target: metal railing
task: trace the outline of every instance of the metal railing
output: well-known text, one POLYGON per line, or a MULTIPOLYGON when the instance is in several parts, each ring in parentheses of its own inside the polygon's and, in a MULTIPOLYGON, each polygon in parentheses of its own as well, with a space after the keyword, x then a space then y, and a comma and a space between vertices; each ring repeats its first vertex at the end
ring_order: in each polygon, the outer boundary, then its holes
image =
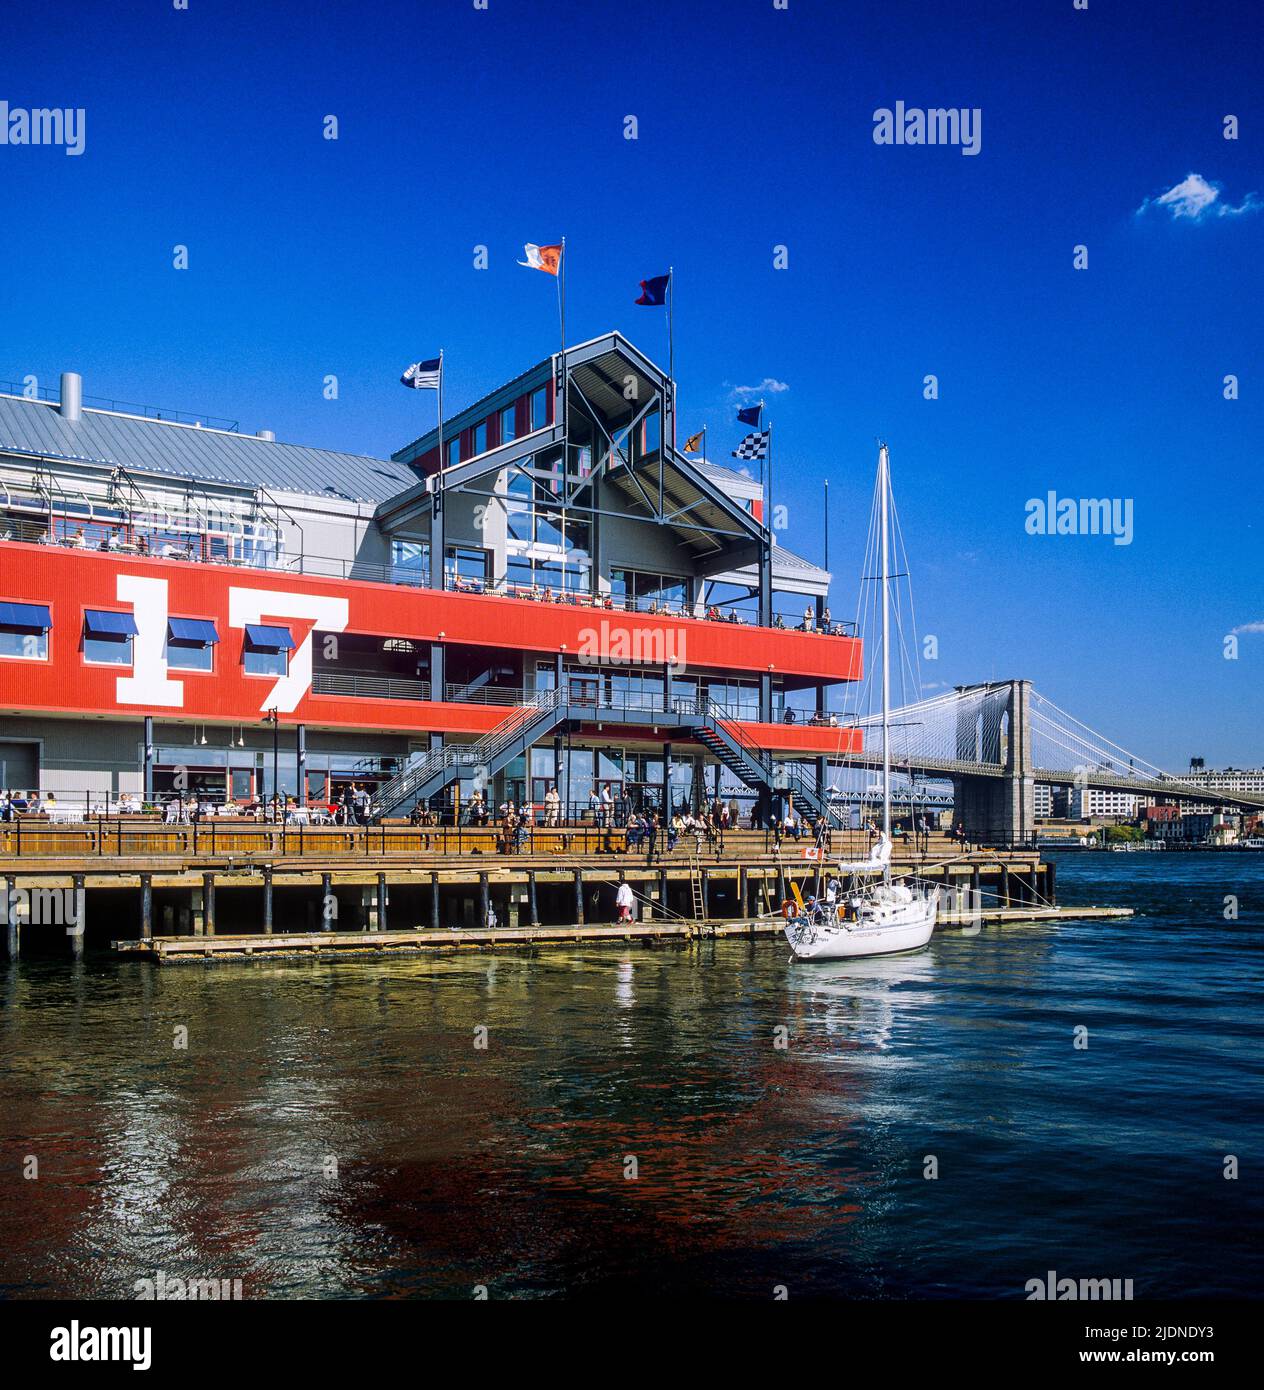
MULTIPOLYGON (((41 498, 28 509, 37 515, 21 516, 11 500, 9 511, 0 510, 0 541, 12 541, 277 572, 296 575, 382 583, 411 588, 432 588, 428 572, 408 564, 260 549, 248 555, 232 552, 251 545, 263 546, 276 538, 243 531, 217 531, 179 521, 167 528, 124 514, 93 519, 91 509, 50 511, 50 498, 41 498)), ((609 613, 668 617, 695 622, 758 626, 741 617, 735 620, 702 613, 686 605, 570 591, 540 591, 504 580, 470 582, 448 574, 443 588, 448 592, 503 597, 609 613)), ((855 636, 855 624, 836 620, 827 627, 773 623, 768 630, 805 631, 812 635, 855 636)))
POLYGON ((404 699, 422 701, 430 700, 431 685, 429 681, 409 677, 381 676, 368 673, 324 670, 317 668, 312 672, 312 693, 361 698, 404 699))

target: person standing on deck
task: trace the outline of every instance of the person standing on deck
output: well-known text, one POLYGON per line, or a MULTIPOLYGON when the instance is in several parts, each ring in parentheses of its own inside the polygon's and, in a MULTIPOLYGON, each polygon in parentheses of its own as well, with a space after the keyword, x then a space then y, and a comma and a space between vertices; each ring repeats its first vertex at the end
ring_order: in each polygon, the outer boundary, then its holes
POLYGON ((625 879, 621 876, 616 895, 616 904, 618 911, 618 922, 623 923, 634 921, 634 896, 630 886, 625 879))

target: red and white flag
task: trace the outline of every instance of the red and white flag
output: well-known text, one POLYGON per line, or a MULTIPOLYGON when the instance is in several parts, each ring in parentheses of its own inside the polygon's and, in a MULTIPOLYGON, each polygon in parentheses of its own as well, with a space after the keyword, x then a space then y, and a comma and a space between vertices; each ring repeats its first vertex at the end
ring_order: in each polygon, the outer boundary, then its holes
POLYGON ((559 272, 562 250, 561 245, 538 245, 531 243, 525 243, 524 250, 527 259, 519 261, 518 264, 557 276, 559 272))

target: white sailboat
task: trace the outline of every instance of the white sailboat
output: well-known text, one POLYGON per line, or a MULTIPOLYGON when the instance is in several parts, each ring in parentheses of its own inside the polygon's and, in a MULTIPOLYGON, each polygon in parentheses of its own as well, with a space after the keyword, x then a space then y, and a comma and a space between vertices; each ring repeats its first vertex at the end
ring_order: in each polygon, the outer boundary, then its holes
POLYGON ((890 479, 888 451, 885 444, 880 447, 878 478, 881 535, 882 675, 883 817, 882 832, 866 860, 839 863, 849 885, 838 903, 803 905, 785 921, 785 935, 797 960, 827 960, 897 953, 920 949, 930 941, 936 921, 941 889, 892 878, 890 715, 890 479))

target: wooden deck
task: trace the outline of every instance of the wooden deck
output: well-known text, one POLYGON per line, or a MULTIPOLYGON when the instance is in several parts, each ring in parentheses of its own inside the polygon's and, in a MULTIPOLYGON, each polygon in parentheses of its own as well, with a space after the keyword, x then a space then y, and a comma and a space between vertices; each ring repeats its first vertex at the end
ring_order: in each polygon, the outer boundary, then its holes
MULTIPOLYGON (((733 937, 776 938, 782 933, 781 918, 718 921, 662 921, 629 925, 588 925, 568 924, 550 927, 366 932, 331 932, 203 937, 163 937, 115 942, 116 950, 165 963, 291 958, 365 957, 521 949, 593 943, 605 946, 670 942, 681 944, 704 939, 733 937)), ((1085 908, 1001 909, 975 914, 943 914, 936 930, 1131 917, 1131 908, 1091 907, 1085 908)))

